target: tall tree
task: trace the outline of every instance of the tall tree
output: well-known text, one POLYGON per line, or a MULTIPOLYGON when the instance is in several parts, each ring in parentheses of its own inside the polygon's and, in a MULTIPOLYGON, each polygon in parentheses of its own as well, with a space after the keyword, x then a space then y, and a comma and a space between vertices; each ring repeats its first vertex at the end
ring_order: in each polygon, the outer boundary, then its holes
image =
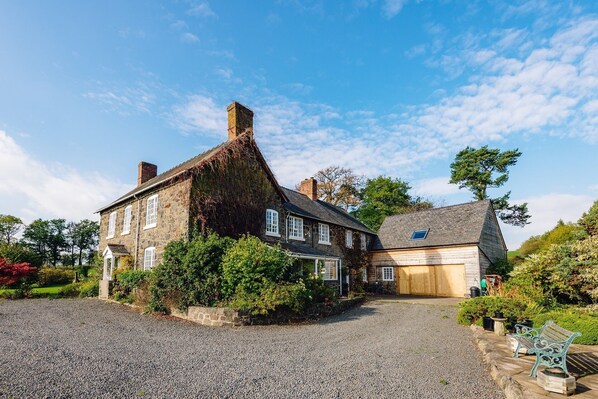
POLYGON ((65 237, 66 223, 65 219, 51 219, 48 224, 49 229, 48 232, 48 238, 47 245, 49 252, 49 259, 53 267, 55 267, 60 259, 61 251, 65 248, 67 243, 65 237))
POLYGON ((383 176, 380 176, 372 179, 368 179, 361 193, 361 205, 354 213, 359 220, 375 231, 377 231, 385 217, 397 214, 407 213, 417 210, 432 208, 432 203, 419 197, 414 197, 409 194, 410 186, 406 181, 383 176))
MULTIPOLYGON (((450 183, 458 184, 460 188, 466 188, 473 193, 475 200, 481 200, 490 199, 487 193, 488 188, 497 188, 503 186, 508 179, 509 167, 515 165, 522 153, 516 149, 502 152, 498 149, 489 149, 487 145, 477 149, 468 146, 457 154, 454 161, 451 165, 451 176, 450 183)), ((529 223, 530 214, 528 214, 527 203, 519 204, 509 204, 510 191, 504 195, 491 200, 497 214, 504 223, 522 227, 529 223)))
POLYGON ((46 263, 48 255, 48 250, 47 246, 49 233, 49 222, 41 219, 36 219, 24 229, 23 236, 23 240, 39 258, 41 263, 42 264, 46 263))
POLYGON ((0 242, 4 242, 11 245, 11 242, 16 235, 23 227, 23 223, 21 219, 17 217, 10 215, 0 215, 0 242))
POLYGON ((324 201, 343 208, 346 210, 359 204, 359 191, 363 186, 364 180, 363 176, 356 175, 350 168, 345 168, 338 166, 331 166, 317 172, 314 177, 318 182, 318 198, 324 201))
POLYGON ((75 224, 74 231, 74 243, 78 250, 78 264, 82 265, 82 259, 84 254, 90 255, 95 249, 98 243, 99 235, 99 223, 87 219, 85 219, 75 224))

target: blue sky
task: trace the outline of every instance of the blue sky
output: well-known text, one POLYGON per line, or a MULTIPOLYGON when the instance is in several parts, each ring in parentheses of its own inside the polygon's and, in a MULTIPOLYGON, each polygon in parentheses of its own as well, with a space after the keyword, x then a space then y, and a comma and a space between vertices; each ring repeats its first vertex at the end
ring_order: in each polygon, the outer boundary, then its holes
POLYGON ((551 228, 560 219, 576 221, 598 196, 598 8, 595 2, 509 2, 374 0, 336 1, 223 1, 111 1, 1 2, 0 7, 0 213, 16 214, 28 222, 38 217, 94 218, 93 212, 134 185, 139 160, 157 163, 161 172, 226 139, 226 106, 234 99, 255 110, 256 138, 279 181, 288 188, 324 167, 338 164, 370 177, 381 174, 407 179, 417 193, 444 205, 468 201, 472 195, 448 183, 449 165, 458 151, 468 145, 521 150, 523 154, 505 187, 491 192, 495 196, 511 189, 513 201, 528 201, 533 223, 524 228, 503 227, 508 246, 515 249, 523 239, 551 228))

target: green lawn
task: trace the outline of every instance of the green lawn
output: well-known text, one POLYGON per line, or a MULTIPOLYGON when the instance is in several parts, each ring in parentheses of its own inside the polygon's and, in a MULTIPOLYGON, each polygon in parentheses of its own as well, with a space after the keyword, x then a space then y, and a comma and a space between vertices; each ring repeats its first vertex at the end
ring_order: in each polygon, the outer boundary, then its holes
MULTIPOLYGON (((32 294, 45 295, 47 295, 58 294, 61 288, 69 284, 65 284, 63 285, 59 285, 44 287, 36 287, 32 288, 32 294)), ((13 293, 17 290, 11 289, 0 289, 0 295, 5 294, 13 293)))

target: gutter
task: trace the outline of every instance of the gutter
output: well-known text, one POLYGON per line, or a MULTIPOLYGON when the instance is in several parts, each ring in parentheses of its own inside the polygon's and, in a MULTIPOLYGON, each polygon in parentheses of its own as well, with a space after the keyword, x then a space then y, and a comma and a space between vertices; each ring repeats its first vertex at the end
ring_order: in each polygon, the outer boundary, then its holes
POLYGON ((137 199, 137 207, 138 209, 136 221, 135 243, 134 262, 134 270, 137 270, 138 267, 137 260, 139 236, 140 220, 140 200, 136 193, 135 195, 134 193, 133 198, 137 199))

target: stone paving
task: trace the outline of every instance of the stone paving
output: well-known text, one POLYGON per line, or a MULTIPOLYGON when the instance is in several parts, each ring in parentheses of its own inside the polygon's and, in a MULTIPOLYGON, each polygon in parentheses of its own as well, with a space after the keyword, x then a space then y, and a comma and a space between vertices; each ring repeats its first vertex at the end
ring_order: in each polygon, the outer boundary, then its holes
MULTIPOLYGON (((562 397, 565 395, 546 391, 536 384, 536 379, 528 376, 535 361, 535 355, 521 355, 517 358, 512 358, 513 353, 509 347, 506 338, 484 330, 478 327, 475 331, 480 347, 484 347, 483 351, 491 355, 491 361, 496 367, 500 373, 508 375, 515 381, 520 384, 524 398, 534 399, 541 398, 555 398, 562 397)), ((567 357, 569 373, 576 378, 577 387, 574 397, 581 399, 598 398, 598 346, 571 344, 567 357)))

